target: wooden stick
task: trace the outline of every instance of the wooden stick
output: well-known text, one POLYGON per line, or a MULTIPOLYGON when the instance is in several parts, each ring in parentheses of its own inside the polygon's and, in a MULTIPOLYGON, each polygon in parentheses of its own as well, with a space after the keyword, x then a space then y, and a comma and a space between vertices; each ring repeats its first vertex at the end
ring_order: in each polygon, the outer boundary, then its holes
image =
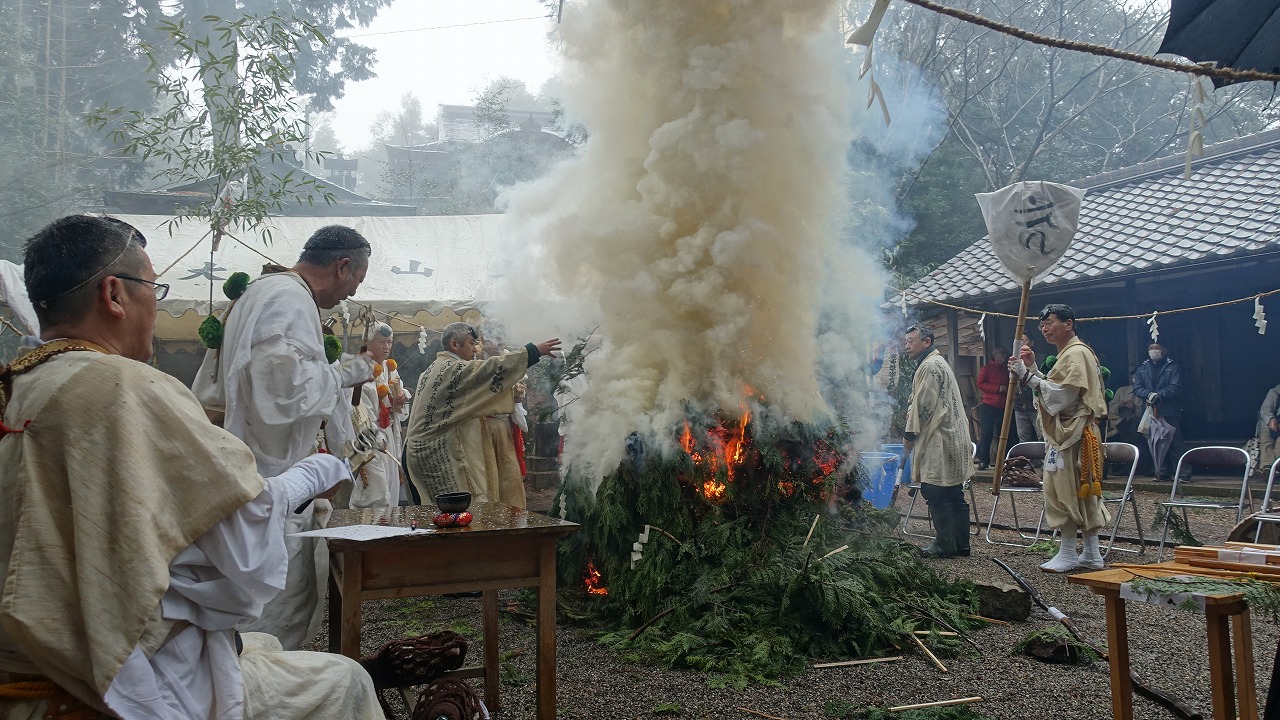
POLYGON ((736 709, 743 712, 770 720, 785 720, 780 718, 743 707, 739 706, 736 709))
MULTIPOLYGON (((994 464, 994 474, 990 492, 994 496, 998 496, 1000 491, 1003 467, 1008 441, 1009 430, 1011 423, 1015 398, 1020 389, 1020 384, 1012 372, 1008 372, 1008 382, 1001 427, 994 464)), ((1025 332, 1025 320, 1027 313, 1031 285, 1031 281, 1027 280, 1022 286, 1018 315, 1017 316, 1015 341, 1025 332)), ((986 462, 986 458, 979 458, 980 463, 986 462)))
POLYGON ((902 656, 887 656, 889 657, 872 658, 826 663, 821 663, 812 665, 813 668, 828 668, 852 666, 856 665, 897 661, 902 659, 902 656))
POLYGON ((959 633, 950 631, 936 631, 916 630, 918 631, 913 631, 915 635, 922 636, 926 636, 935 635, 943 637, 955 637, 959 636, 959 633))
POLYGON ((813 534, 817 524, 821 516, 820 514, 816 514, 814 519, 812 523, 808 533, 802 546, 802 548, 806 548, 813 534))
POLYGON ((891 712, 896 712, 917 709, 948 706, 975 703, 983 701, 981 696, 968 697, 949 700, 890 707, 887 711, 891 712))
POLYGON ((936 655, 929 650, 915 635, 909 635, 910 639, 923 651, 936 667, 938 667, 942 672, 947 673, 949 672, 948 668, 938 659, 936 655))
POLYGON ((823 556, 819 558, 819 562, 820 561, 849 549, 849 545, 845 544, 829 552, 823 556))
POLYGON ((978 615, 968 614, 962 614, 962 617, 973 619, 989 623, 989 624, 1004 625, 1009 625, 1010 623, 1006 621, 986 617, 978 615))

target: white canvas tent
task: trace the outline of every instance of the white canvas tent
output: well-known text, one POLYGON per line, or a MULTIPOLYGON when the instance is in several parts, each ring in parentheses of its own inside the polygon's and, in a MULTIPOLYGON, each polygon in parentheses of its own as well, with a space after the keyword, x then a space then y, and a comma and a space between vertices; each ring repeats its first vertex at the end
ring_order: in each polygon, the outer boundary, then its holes
MULTIPOLYGON (((207 227, 188 220, 171 229, 168 216, 120 215, 120 219, 137 227, 148 239, 148 252, 161 282, 171 284, 169 296, 161 302, 156 334, 162 340, 197 339, 196 328, 210 310, 210 290, 216 309, 227 305, 221 284, 232 272, 243 271, 255 278, 268 260, 290 267, 295 263, 307 238, 318 228, 331 224, 347 225, 360 231, 373 245, 369 271, 353 301, 404 318, 405 323, 392 323, 397 332, 409 332, 418 325, 436 330, 457 319, 477 320, 479 316, 478 306, 490 285, 508 271, 500 252, 505 219, 500 215, 375 217, 276 217, 251 233, 230 233, 240 240, 226 239, 210 259, 211 244, 207 227)), ((352 315, 360 312, 353 304, 352 315)))

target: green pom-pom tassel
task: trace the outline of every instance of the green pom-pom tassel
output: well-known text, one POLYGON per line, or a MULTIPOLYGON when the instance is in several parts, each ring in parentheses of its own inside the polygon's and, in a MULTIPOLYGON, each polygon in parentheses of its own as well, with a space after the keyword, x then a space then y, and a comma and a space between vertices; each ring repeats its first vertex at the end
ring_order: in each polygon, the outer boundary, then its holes
POLYGON ((1057 357, 1056 355, 1048 355, 1042 363, 1041 368, 1042 372, 1048 373, 1053 368, 1056 363, 1057 357))
POLYGON ((1105 366, 1100 366, 1100 372, 1103 379, 1105 381, 1109 379, 1111 375, 1111 372, 1109 368, 1105 366))
POLYGON ((343 350, 342 341, 336 336, 327 334, 324 338, 324 346, 327 360, 331 363, 334 362, 340 358, 343 350))
POLYGON ((237 300, 245 291, 250 281, 249 275, 244 272, 235 272, 225 281, 222 288, 225 296, 232 301, 237 300))
POLYGON ((221 347, 223 340, 224 328, 223 324, 216 316, 210 315, 200 325, 198 331, 202 344, 208 348, 216 350, 221 347))
POLYGON ((1105 399, 1108 403, 1112 401, 1115 395, 1114 391, 1110 389, 1106 389, 1104 393, 1105 399))

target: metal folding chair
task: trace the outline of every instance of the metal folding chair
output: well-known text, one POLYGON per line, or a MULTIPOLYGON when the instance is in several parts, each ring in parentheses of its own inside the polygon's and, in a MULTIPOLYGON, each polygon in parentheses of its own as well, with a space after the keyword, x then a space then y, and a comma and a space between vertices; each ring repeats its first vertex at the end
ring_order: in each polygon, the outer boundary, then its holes
POLYGON ((1165 514, 1161 539, 1158 547, 1157 562, 1161 560, 1168 533, 1172 512, 1176 509, 1182 513, 1184 527, 1190 529, 1187 508, 1210 509, 1235 509, 1237 524, 1242 519, 1246 505, 1252 510, 1252 498, 1249 491, 1250 461, 1248 453, 1239 447, 1210 446, 1190 449, 1180 457, 1176 467, 1169 499, 1159 503, 1165 514), (1188 469, 1187 476, 1191 467, 1206 468, 1237 468, 1242 477, 1241 491, 1236 502, 1217 502, 1182 498, 1180 493, 1185 483, 1183 470, 1184 464, 1188 469))
POLYGON ((1260 542, 1261 534, 1264 523, 1280 523, 1280 512, 1272 512, 1271 498, 1277 471, 1280 466, 1280 459, 1277 459, 1270 468, 1266 487, 1261 505, 1262 511, 1253 517, 1257 522, 1254 540, 1255 544, 1260 542))
POLYGON ((1145 553, 1145 539, 1137 505, 1132 487, 1139 458, 1139 449, 1130 443, 1104 443, 1104 458, 1107 463, 1129 464, 1127 480, 1122 493, 1118 496, 1104 493, 1102 501, 1106 504, 1118 504, 1115 514, 1115 519, 1103 558, 1107 558, 1112 550, 1125 509, 1126 503, 1132 507, 1139 540, 1139 550, 1116 548, 1118 552, 1145 553))
MULTIPOLYGON (((916 532, 909 530, 909 523, 913 520, 926 520, 932 528, 932 518, 928 513, 926 504, 926 515, 913 515, 913 510, 917 499, 920 495, 920 483, 910 483, 908 478, 907 486, 909 491, 910 501, 900 529, 903 535, 908 535, 932 539, 935 535, 923 532, 916 532)), ((965 491, 969 494, 971 511, 974 519, 974 530, 970 533, 976 537, 980 532, 981 524, 976 504, 976 499, 972 484, 972 477, 963 484, 965 491)), ((976 454, 976 443, 971 443, 972 448, 971 457, 976 454)))
MULTIPOLYGON (((994 499, 986 530, 985 539, 989 544, 997 544, 1018 547, 1027 547, 1038 541, 1041 537, 1044 517, 1043 487, 1001 487, 994 499), (1013 526, 1021 538, 1031 541, 1028 543, 1015 543, 992 540, 991 531, 1000 501, 1004 494, 1008 494, 1013 516, 1013 526), (1024 532, 1019 519, 1016 502, 1018 495, 1027 495, 1030 494, 1040 494, 1042 498, 1042 505, 1034 536, 1028 535, 1024 532)), ((1043 461, 1046 454, 1046 446, 1044 442, 1021 442, 1009 449, 1006 455, 1006 460, 1017 457, 1022 457, 1034 462, 1043 461)))

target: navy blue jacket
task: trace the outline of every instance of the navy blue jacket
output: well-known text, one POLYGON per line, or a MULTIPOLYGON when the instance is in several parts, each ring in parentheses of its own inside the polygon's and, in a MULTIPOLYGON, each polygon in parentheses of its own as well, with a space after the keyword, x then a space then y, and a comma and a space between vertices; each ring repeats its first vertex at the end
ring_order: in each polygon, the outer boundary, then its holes
POLYGON ((1153 392, 1160 394, 1160 401, 1156 406, 1160 416, 1177 417, 1181 414, 1182 379, 1180 366, 1171 359, 1167 357, 1158 362, 1154 362, 1149 359, 1141 363, 1134 372, 1132 378, 1133 394, 1145 402, 1149 395, 1153 392))

